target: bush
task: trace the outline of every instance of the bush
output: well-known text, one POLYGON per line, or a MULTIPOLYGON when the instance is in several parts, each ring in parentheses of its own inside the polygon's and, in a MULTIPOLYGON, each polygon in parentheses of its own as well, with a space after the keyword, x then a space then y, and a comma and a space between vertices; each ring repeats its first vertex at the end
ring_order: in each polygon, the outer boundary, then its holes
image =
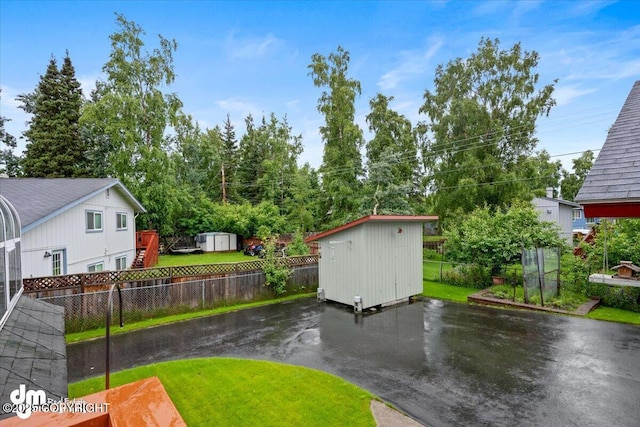
POLYGON ((436 250, 428 249, 424 248, 426 249, 423 249, 423 259, 428 260, 441 260, 442 256, 436 250))
POLYGON ((462 287, 483 289, 491 285, 491 276, 490 271, 488 268, 475 264, 470 264, 468 265, 460 265, 449 271, 444 274, 444 282, 450 285, 462 287))
POLYGON ((447 230, 445 231, 447 258, 453 261, 467 264, 474 263, 490 269, 492 275, 498 275, 504 266, 520 261, 522 248, 545 247, 559 247, 566 245, 559 235, 557 225, 547 222, 540 222, 538 214, 531 204, 520 202, 515 204, 505 211, 499 210, 494 212, 487 207, 477 209, 462 218, 447 224, 447 230))

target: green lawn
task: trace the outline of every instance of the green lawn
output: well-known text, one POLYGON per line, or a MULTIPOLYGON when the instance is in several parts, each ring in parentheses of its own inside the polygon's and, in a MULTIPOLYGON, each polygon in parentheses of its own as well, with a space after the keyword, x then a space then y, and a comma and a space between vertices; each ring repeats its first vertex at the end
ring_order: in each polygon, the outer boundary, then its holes
POLYGON ((479 289, 462 287, 447 285, 447 284, 424 280, 423 283, 423 295, 428 297, 459 302, 467 302, 467 297, 472 294, 479 292, 479 289))
POLYGON ((160 255, 158 263, 155 267, 165 267, 187 265, 216 264, 217 263, 230 263, 248 261, 259 259, 256 257, 245 256, 243 252, 212 252, 210 253, 175 255, 160 255))
POLYGON ((601 306, 597 308, 593 311, 588 314, 587 317, 593 319, 609 321, 613 321, 621 323, 627 323, 636 325, 640 325, 640 313, 614 308, 601 306))
MULTIPOLYGON (((186 423, 191 426, 376 426, 370 410, 370 402, 376 396, 336 376, 312 369, 264 361, 223 358, 202 359, 190 359, 159 363, 118 372, 111 375, 110 382, 113 387, 152 376, 158 377, 186 423)), ((69 385, 69 398, 78 398, 104 389, 104 377, 102 376, 69 385)))

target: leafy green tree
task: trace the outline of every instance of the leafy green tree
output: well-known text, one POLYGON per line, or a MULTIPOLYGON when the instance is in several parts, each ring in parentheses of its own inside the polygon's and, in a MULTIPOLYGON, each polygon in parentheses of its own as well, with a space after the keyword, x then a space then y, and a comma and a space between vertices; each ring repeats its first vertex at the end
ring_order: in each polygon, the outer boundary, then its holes
POLYGON ((571 201, 574 201, 576 196, 593 164, 594 158, 594 154, 590 149, 581 154, 581 156, 572 160, 573 166, 573 172, 571 173, 563 170, 563 178, 561 186, 561 194, 563 199, 571 201))
POLYGON ((368 172, 368 176, 363 188, 362 203, 360 215, 397 214, 412 214, 413 212, 410 205, 408 196, 412 189, 411 181, 398 182, 398 178, 393 173, 395 166, 402 162, 400 155, 391 151, 390 147, 387 147, 378 161, 368 160, 367 166, 368 172))
POLYGON ((143 29, 135 23, 118 14, 117 19, 120 29, 110 36, 112 50, 109 59, 102 68, 107 80, 97 83, 96 93, 83 111, 83 127, 96 137, 92 139, 93 158, 99 158, 95 153, 106 155, 108 160, 105 172, 120 179, 144 205, 148 212, 137 217, 139 229, 151 226, 157 228, 162 235, 171 235, 181 208, 181 195, 176 185, 174 167, 168 155, 171 139, 166 137, 172 126, 176 126, 182 104, 176 94, 163 92, 163 87, 172 84, 175 78, 173 56, 178 44, 159 35, 159 47, 150 52, 144 50, 143 29))
POLYGON ((560 186, 560 181, 562 174, 562 163, 558 160, 552 162, 549 154, 546 150, 542 150, 526 159, 523 163, 523 175, 528 178, 526 182, 535 196, 546 196, 546 188, 553 188, 554 192, 554 197, 558 197, 557 190, 560 186))
POLYGON ((476 264, 489 269, 493 275, 499 275, 505 266, 520 260, 522 248, 545 247, 562 247, 566 244, 559 234, 559 229, 556 224, 548 222, 541 222, 537 212, 530 203, 522 202, 516 202, 507 210, 500 209, 494 213, 487 205, 470 213, 457 218, 456 221, 448 221, 445 233, 447 258, 457 263, 476 264))
POLYGON ((312 56, 312 62, 308 67, 315 86, 324 89, 318 101, 318 111, 325 116, 325 124, 320 129, 324 144, 323 160, 319 170, 322 177, 323 205, 325 212, 325 227, 337 225, 354 218, 357 214, 360 203, 359 197, 361 186, 359 179, 363 175, 360 149, 364 143, 362 131, 355 122, 355 97, 361 94, 360 82, 348 76, 349 52, 338 46, 337 51, 332 53, 327 57, 317 53, 312 56))
MULTIPOLYGON (((21 172, 20 167, 20 158, 14 154, 14 151, 17 147, 17 143, 16 138, 5 130, 5 123, 10 120, 3 116, 0 116, 0 141, 4 147, 0 152, 0 175, 4 174, 9 177, 19 177, 21 172)), ((0 97, 1 95, 1 88, 0 90, 0 97)))
POLYGON ((55 58, 51 58, 45 74, 41 78, 35 91, 30 94, 24 94, 18 97, 23 104, 21 108, 32 115, 28 128, 24 133, 27 143, 22 165, 24 175, 31 177, 74 177, 85 176, 89 174, 86 164, 86 150, 79 132, 79 122, 83 100, 80 84, 75 77, 75 71, 67 52, 67 54, 59 71, 55 58))
POLYGON ((548 114, 555 102, 552 96, 555 84, 548 84, 537 90, 539 75, 534 72, 540 58, 536 52, 523 51, 519 42, 508 50, 500 50, 499 41, 482 38, 476 52, 466 59, 457 58, 446 65, 437 67, 433 91, 425 90, 424 101, 420 111, 428 116, 430 122, 426 127, 429 133, 424 138, 423 159, 429 172, 429 190, 433 193, 436 211, 442 216, 461 208, 465 213, 485 204, 493 208, 508 205, 515 199, 529 199, 532 195, 526 182, 523 165, 537 143, 534 133, 537 117, 548 114))
POLYGON ((315 230, 316 224, 316 219, 319 214, 319 203, 321 194, 317 172, 306 163, 294 173, 289 189, 289 195, 285 200, 284 206, 289 226, 287 231, 300 231, 302 232, 315 230))

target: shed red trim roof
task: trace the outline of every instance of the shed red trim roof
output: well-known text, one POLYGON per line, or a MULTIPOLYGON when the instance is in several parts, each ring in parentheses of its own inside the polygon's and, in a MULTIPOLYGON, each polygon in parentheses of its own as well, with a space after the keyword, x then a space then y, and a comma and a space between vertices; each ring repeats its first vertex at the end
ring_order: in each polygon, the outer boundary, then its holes
POLYGON ((368 222, 420 222, 422 223, 432 221, 439 221, 439 216, 419 216, 397 215, 369 215, 335 228, 323 232, 309 237, 304 242, 310 242, 315 241, 353 227, 368 222))

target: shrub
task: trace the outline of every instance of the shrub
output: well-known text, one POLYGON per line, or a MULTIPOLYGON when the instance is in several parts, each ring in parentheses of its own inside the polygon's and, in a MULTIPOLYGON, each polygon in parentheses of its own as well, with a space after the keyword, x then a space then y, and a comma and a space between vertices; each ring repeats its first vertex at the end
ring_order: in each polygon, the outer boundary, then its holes
POLYGON ((285 264, 281 262, 281 259, 276 257, 275 253, 277 236, 271 235, 266 236, 261 236, 263 243, 265 254, 263 270, 265 274, 266 286, 271 286, 277 296, 286 292, 286 284, 287 280, 291 274, 291 272, 285 264))
POLYGON ((423 249, 423 259, 430 260, 439 260, 443 257, 435 250, 431 249, 424 248, 426 249, 423 249))
POLYGON ((489 269, 492 275, 498 275, 505 265, 511 264, 520 260, 522 248, 543 247, 559 247, 564 245, 563 240, 559 237, 557 225, 546 222, 540 222, 537 212, 531 204, 520 202, 515 204, 507 210, 491 211, 488 207, 478 208, 460 220, 452 221, 448 224, 445 232, 447 257, 452 261, 469 264, 473 262, 489 269))
POLYGON ((444 274, 444 282, 450 285, 454 286, 483 289, 491 285, 491 276, 488 268, 475 264, 471 264, 467 265, 460 265, 449 271, 444 274))

